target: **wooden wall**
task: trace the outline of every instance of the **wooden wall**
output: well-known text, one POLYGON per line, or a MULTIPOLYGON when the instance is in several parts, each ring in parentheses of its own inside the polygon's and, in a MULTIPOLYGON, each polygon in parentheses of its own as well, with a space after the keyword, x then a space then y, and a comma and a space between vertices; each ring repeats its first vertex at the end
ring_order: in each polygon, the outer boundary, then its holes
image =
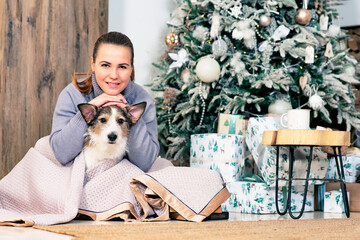
POLYGON ((90 57, 94 43, 100 34, 107 32, 108 16, 108 0, 63 0, 59 1, 51 0, 1 0, 0 5, 0 129, 0 178, 6 175, 35 143, 39 138, 50 134, 53 111, 59 94, 64 87, 71 81, 71 77, 74 72, 88 72, 90 65, 90 57))

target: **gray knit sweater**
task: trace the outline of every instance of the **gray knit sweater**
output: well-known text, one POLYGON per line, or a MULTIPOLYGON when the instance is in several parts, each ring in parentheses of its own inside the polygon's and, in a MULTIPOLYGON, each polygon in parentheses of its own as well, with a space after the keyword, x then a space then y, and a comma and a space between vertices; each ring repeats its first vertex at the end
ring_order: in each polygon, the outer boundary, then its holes
MULTIPOLYGON (((52 125, 52 131, 50 137, 50 144, 57 159, 61 163, 65 165, 71 161, 82 151, 83 143, 87 125, 77 107, 81 103, 86 103, 103 93, 102 89, 98 85, 93 74, 92 82, 93 86, 92 91, 87 95, 82 94, 71 82, 60 94, 55 108, 52 125)), ((122 94, 130 105, 145 101, 147 102, 146 110, 142 116, 132 128, 128 141, 128 148, 127 155, 128 159, 142 170, 147 171, 152 165, 159 153, 159 148, 157 128, 156 111, 153 99, 142 87, 131 81, 128 85, 121 94, 122 94)))

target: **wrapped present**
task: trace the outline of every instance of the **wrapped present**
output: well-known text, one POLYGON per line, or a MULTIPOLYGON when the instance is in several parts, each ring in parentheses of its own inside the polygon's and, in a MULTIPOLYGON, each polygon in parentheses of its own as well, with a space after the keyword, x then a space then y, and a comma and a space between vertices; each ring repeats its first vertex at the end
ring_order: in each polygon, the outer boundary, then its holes
MULTIPOLYGON (((250 118, 246 135, 246 143, 253 157, 258 169, 265 181, 270 186, 275 186, 276 170, 276 147, 262 145, 262 140, 263 132, 266 131, 282 129, 279 117, 257 117, 255 118, 250 118)), ((329 162, 327 156, 320 147, 313 147, 313 158, 311 166, 310 177, 314 179, 325 178, 329 162)), ((294 151, 296 161, 294 163, 294 170, 293 174, 294 178, 305 178, 307 169, 308 161, 307 159, 310 151, 308 147, 297 147, 294 151)), ((279 178, 288 178, 289 166, 288 160, 289 156, 289 147, 280 147, 279 162, 279 178)), ((320 184, 324 181, 316 180, 310 180, 308 184, 320 184)), ((293 181, 293 185, 305 185, 304 181, 296 180, 298 181, 293 181)), ((279 186, 284 186, 287 181, 279 181, 279 186)))
MULTIPOLYGON (((345 182, 353 183, 356 182, 357 177, 360 175, 360 155, 349 155, 345 156, 342 156, 343 166, 344 168, 345 182)), ((337 169, 335 159, 336 158, 332 157, 328 160, 330 160, 329 165, 327 172, 327 178, 332 179, 338 179, 337 169)))
POLYGON ((224 114, 221 113, 219 116, 218 127, 218 133, 223 134, 232 134, 245 135, 247 127, 248 122, 249 121, 244 119, 244 116, 240 115, 224 114))
MULTIPOLYGON (((248 182, 241 181, 237 182, 233 182, 226 185, 231 195, 229 199, 222 204, 222 211, 230 212, 249 213, 261 214, 270 213, 276 213, 275 196, 275 187, 269 187, 266 183, 260 182, 248 182)), ((304 190, 304 186, 292 186, 292 191, 291 208, 293 212, 300 212, 302 205, 304 190)), ((314 211, 314 185, 309 185, 307 196, 306 198, 305 211, 314 211)), ((287 191, 284 191, 285 188, 280 188, 278 194, 279 207, 282 211, 287 198, 287 191)))
POLYGON ((206 168, 218 171, 222 176, 225 182, 229 182, 238 181, 244 173, 245 147, 244 137, 240 135, 214 134, 196 134, 191 136, 190 163, 190 167, 206 168))
MULTIPOLYGON (((341 190, 339 189, 335 190, 334 190, 327 192, 324 193, 324 212, 339 213, 343 213, 345 212, 344 208, 344 204, 341 190)), ((350 199, 350 197, 349 192, 347 193, 348 199, 350 199)))
MULTIPOLYGON (((347 191, 351 197, 350 199, 349 197, 350 205, 350 212, 360 212, 360 183, 347 183, 346 185, 347 191)), ((319 185, 324 188, 324 193, 326 189, 326 191, 330 191, 335 189, 339 189, 340 188, 340 184, 338 183, 327 183, 322 186, 323 185, 319 185)))

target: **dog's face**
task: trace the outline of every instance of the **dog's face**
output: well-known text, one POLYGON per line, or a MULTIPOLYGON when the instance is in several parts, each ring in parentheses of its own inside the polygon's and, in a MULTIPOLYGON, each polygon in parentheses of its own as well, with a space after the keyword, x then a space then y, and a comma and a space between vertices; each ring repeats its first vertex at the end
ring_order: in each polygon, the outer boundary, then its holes
POLYGON ((103 147, 106 145, 113 145, 124 144, 129 134, 131 126, 135 124, 144 112, 146 105, 146 101, 135 105, 128 106, 124 109, 114 105, 102 108, 99 108, 94 105, 90 104, 79 104, 78 107, 81 113, 88 125, 88 131, 85 138, 84 147, 89 147, 92 145, 103 147))

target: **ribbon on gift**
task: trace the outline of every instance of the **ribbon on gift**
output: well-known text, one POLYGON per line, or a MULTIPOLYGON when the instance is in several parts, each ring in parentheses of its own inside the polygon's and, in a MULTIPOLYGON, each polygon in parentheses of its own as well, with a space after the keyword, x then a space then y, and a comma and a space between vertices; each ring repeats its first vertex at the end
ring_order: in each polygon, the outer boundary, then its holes
POLYGON ((259 182, 263 183, 265 182, 263 178, 260 176, 250 173, 243 175, 241 179, 241 181, 252 182, 259 182))
POLYGON ((236 124, 238 117, 237 115, 231 115, 230 118, 229 133, 230 134, 236 134, 236 124))

